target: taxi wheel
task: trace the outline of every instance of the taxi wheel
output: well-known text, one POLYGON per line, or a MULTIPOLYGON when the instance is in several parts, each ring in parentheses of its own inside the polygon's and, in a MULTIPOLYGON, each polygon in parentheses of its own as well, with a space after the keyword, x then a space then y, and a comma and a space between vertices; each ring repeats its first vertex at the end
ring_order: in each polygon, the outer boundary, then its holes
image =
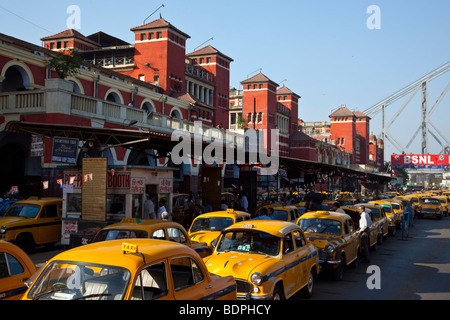
POLYGON ((341 281, 343 279, 345 268, 345 260, 343 256, 341 256, 341 260, 339 265, 333 272, 332 276, 333 280, 337 281, 341 281))
POLYGON ((302 295, 304 298, 308 298, 312 297, 314 285, 315 274, 313 270, 312 269, 310 273, 309 273, 307 285, 302 289, 302 295))
POLYGON ((35 244, 31 236, 27 235, 19 235, 19 236, 16 241, 16 244, 24 251, 28 254, 33 253, 35 248, 35 244))
POLYGON ((273 300, 284 300, 284 296, 282 290, 279 285, 277 285, 274 290, 273 296, 273 300))

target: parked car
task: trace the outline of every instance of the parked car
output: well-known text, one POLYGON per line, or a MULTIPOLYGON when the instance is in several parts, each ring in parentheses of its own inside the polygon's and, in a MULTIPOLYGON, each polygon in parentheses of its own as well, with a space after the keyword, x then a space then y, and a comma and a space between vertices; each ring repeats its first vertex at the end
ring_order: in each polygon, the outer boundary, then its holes
POLYGON ((192 248, 202 257, 208 256, 212 251, 206 243, 202 242, 192 242, 187 232, 182 225, 174 221, 160 220, 151 220, 129 219, 125 218, 119 223, 111 224, 102 228, 93 238, 92 242, 106 241, 120 239, 143 238, 166 240, 183 244, 192 248))
POLYGON ((189 236, 192 242, 203 242, 212 248, 214 248, 222 230, 238 222, 247 220, 252 217, 249 213, 242 211, 236 211, 232 209, 227 209, 227 211, 216 211, 199 215, 194 220, 189 229, 189 236))
POLYGON ((296 221, 300 216, 300 211, 296 206, 292 205, 285 205, 287 206, 279 205, 265 205, 257 210, 256 215, 256 216, 263 215, 267 213, 268 208, 272 208, 274 211, 271 217, 274 220, 286 221, 290 222, 295 223, 296 221))
POLYGON ((276 300, 288 298, 300 291, 307 297, 312 296, 315 279, 320 270, 318 249, 309 242, 298 225, 289 222, 270 220, 250 220, 237 223, 223 230, 218 243, 212 255, 204 259, 206 266, 211 273, 223 276, 231 275, 235 278, 237 285, 237 299, 272 299, 276 300))
POLYGON ((333 279, 338 280, 342 280, 345 268, 353 263, 356 265, 358 264, 358 256, 360 249, 360 236, 354 223, 349 215, 339 212, 319 211, 305 213, 298 219, 297 223, 303 231, 310 242, 316 246, 319 250, 319 261, 322 269, 331 271, 333 279))
POLYGON ((3 216, 5 212, 9 209, 11 205, 18 201, 19 200, 2 200, 4 201, 0 202, 0 219, 3 216))
POLYGON ((145 239, 127 239, 93 243, 68 250, 57 255, 48 261, 38 274, 36 279, 24 295, 23 300, 178 300, 219 299, 236 300, 236 283, 232 277, 221 277, 210 275, 201 258, 193 249, 181 244, 163 240, 145 239))
POLYGON ((438 219, 441 219, 443 215, 443 210, 442 205, 439 199, 435 197, 421 197, 420 201, 422 208, 420 216, 420 218, 427 217, 434 217, 438 219))
POLYGON ((16 244, 28 253, 32 252, 36 246, 41 244, 50 245, 61 241, 61 230, 62 220, 61 218, 62 198, 43 198, 31 197, 26 200, 19 201, 12 205, 0 220, 0 239, 12 242, 16 244))
POLYGON ((37 270, 35 265, 27 254, 17 246, 7 241, 0 240, 0 300, 19 300, 27 289, 26 282, 37 270))

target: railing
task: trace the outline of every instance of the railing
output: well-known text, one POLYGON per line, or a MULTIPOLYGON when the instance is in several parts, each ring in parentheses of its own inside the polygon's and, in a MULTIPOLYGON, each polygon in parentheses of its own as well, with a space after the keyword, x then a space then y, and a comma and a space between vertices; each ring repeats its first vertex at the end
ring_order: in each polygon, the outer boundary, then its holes
POLYGON ((27 91, 23 92, 21 91, 4 93, 0 93, 0 108, 1 112, 6 113, 29 112, 33 111, 38 112, 42 111, 45 107, 44 98, 44 91, 27 91))
POLYGON ((227 139, 226 144, 233 143, 238 146, 242 146, 244 141, 243 135, 229 132, 225 136, 225 131, 208 126, 183 119, 179 119, 157 113, 148 113, 144 110, 108 101, 86 96, 76 93, 65 91, 59 91, 60 96, 56 96, 62 101, 51 101, 51 105, 45 103, 47 90, 36 90, 34 91, 16 92, 0 93, 0 115, 13 114, 20 114, 28 112, 55 113, 71 114, 100 121, 107 121, 118 124, 127 125, 126 121, 138 121, 133 127, 137 127, 141 130, 149 130, 162 132, 170 134, 175 130, 182 130, 188 132, 193 136, 200 136, 203 141, 211 141, 214 139, 227 139))

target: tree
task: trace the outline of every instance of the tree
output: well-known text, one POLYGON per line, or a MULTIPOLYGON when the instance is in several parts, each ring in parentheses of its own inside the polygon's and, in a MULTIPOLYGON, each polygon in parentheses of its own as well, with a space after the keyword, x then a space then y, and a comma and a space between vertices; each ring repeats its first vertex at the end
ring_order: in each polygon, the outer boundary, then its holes
POLYGON ((74 75, 78 73, 79 69, 82 64, 84 60, 80 52, 74 49, 71 49, 64 52, 57 52, 55 56, 47 62, 47 67, 54 70, 58 75, 60 79, 64 79, 65 77, 74 75))
POLYGON ((248 123, 242 116, 238 116, 237 119, 237 125, 239 129, 244 129, 248 127, 248 123))

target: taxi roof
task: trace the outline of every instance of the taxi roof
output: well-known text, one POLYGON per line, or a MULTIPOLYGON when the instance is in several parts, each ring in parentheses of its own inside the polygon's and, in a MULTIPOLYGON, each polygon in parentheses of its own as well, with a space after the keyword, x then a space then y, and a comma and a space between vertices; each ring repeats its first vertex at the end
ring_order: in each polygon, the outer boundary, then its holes
POLYGON ((248 212, 242 211, 235 211, 234 209, 232 213, 230 210, 230 212, 224 210, 220 211, 215 211, 201 214, 195 218, 202 217, 202 218, 207 217, 228 217, 231 215, 238 215, 251 216, 248 212))
POLYGON ((295 229, 301 229, 296 224, 289 222, 267 219, 269 220, 252 220, 242 221, 235 224, 226 228, 222 232, 236 229, 240 229, 255 230, 265 232, 275 236, 281 237, 285 234, 295 229))
POLYGON ((142 253, 147 263, 157 259, 161 259, 166 257, 180 254, 183 255, 189 254, 196 255, 195 251, 185 245, 170 241, 151 239, 124 239, 120 240, 112 240, 93 243, 67 250, 53 257, 50 261, 58 260, 59 261, 72 261, 110 265, 127 268, 132 271, 142 265, 143 260, 142 253), (122 250, 122 243, 137 245, 139 254, 125 253, 122 250))
POLYGON ((129 228, 142 230, 146 230, 156 228, 175 226, 177 227, 181 227, 183 226, 174 221, 162 220, 140 220, 136 222, 121 222, 108 225, 102 228, 101 230, 114 229, 122 229, 129 228))
POLYGON ((22 200, 17 201, 16 203, 23 203, 38 204, 43 205, 41 204, 52 203, 62 202, 62 198, 50 197, 42 197, 44 198, 38 197, 29 197, 29 198, 22 200))
POLYGON ((302 215, 299 219, 308 218, 319 218, 330 219, 341 220, 348 216, 349 219, 350 217, 348 214, 339 212, 331 211, 312 211, 306 213, 302 215))

